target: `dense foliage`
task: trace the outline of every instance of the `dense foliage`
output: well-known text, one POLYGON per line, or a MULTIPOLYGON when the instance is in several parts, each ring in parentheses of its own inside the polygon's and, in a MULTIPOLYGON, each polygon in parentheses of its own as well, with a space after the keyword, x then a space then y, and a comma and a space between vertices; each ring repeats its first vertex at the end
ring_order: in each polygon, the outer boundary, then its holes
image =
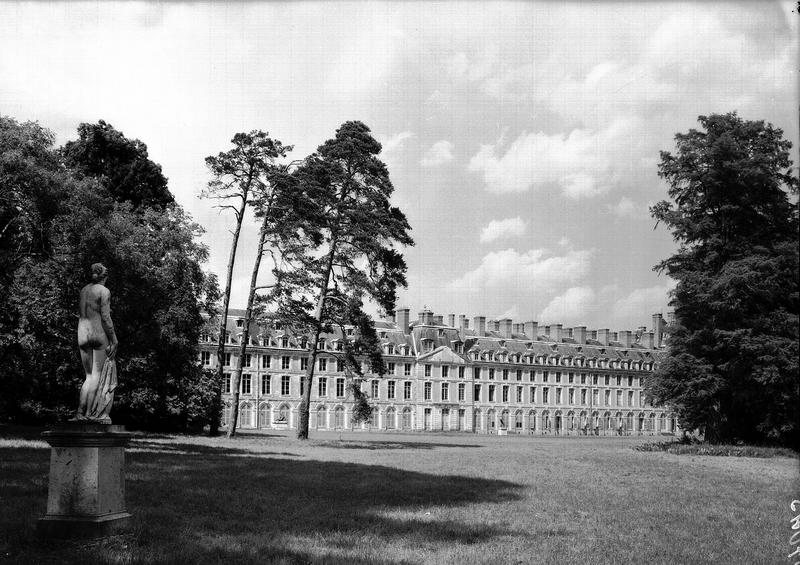
POLYGON ((677 153, 662 152, 659 173, 669 184, 671 202, 663 201, 651 208, 652 216, 669 227, 679 245, 678 252, 655 267, 677 281, 671 303, 675 310, 675 322, 670 329, 669 354, 647 385, 651 396, 676 408, 684 428, 703 430, 707 440, 715 442, 747 441, 798 445, 798 387, 798 182, 789 157, 790 143, 782 138, 782 131, 762 121, 745 121, 734 113, 698 118, 703 129, 676 135, 677 153))
POLYGON ((303 228, 292 241, 282 242, 280 263, 275 270, 276 286, 271 296, 277 303, 278 317, 283 325, 310 336, 308 365, 298 427, 298 438, 308 438, 310 399, 320 335, 338 328, 344 341, 342 355, 355 403, 355 419, 369 418, 370 408, 358 385, 363 374, 362 359, 377 374, 385 373, 379 342, 370 318, 363 310, 363 301, 370 300, 386 311, 394 310, 397 287, 405 285, 406 265, 398 247, 413 244, 408 223, 403 213, 389 203, 393 188, 386 165, 377 157, 382 148, 362 122, 346 122, 336 132, 335 137, 322 144, 294 173, 298 191, 307 199, 307 204, 297 207, 298 222, 303 228), (351 337, 344 330, 346 325, 355 329, 351 337))
POLYGON ((208 251, 196 241, 200 231, 174 202, 158 166, 148 160, 145 146, 140 141, 130 142, 108 124, 80 125, 81 138, 60 151, 55 149, 53 134, 38 125, 0 117, 0 255, 2 263, 0 286, 0 359, 5 372, 0 382, 0 418, 19 421, 49 421, 70 416, 77 405, 78 390, 84 377, 76 342, 78 292, 88 281, 88 267, 100 261, 110 270, 107 285, 112 292, 112 315, 120 345, 117 357, 120 379, 111 416, 115 422, 143 428, 184 429, 202 426, 209 418, 209 377, 198 364, 198 341, 203 309, 210 310, 217 297, 216 280, 201 270, 208 251), (78 163, 78 155, 91 155, 91 162, 114 164, 106 173, 78 163), (119 156, 119 147, 127 147, 124 159, 119 156), (99 130, 103 135, 86 135, 99 130))

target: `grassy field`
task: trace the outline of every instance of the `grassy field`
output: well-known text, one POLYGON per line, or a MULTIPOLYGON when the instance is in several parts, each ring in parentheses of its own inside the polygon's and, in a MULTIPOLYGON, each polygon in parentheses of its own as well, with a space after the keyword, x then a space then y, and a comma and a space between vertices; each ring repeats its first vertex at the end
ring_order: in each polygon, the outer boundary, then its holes
POLYGON ((0 430, 0 563, 334 563, 338 564, 453 563, 651 564, 716 563, 767 564, 788 562, 789 504, 799 493, 797 459, 693 456, 632 450, 643 438, 583 438, 493 437, 469 435, 408 435, 320 434, 305 444, 283 435, 247 435, 233 441, 187 436, 141 436, 134 441, 127 454, 127 504, 135 519, 131 534, 87 543, 41 543, 35 536, 35 520, 45 512, 49 450, 33 430, 0 430))

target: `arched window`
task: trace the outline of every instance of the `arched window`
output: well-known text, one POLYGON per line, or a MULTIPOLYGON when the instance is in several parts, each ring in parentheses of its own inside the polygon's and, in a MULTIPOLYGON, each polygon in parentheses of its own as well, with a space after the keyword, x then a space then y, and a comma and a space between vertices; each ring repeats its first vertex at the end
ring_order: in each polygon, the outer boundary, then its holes
POLYGON ((509 420, 509 410, 503 410, 500 415, 500 420, 499 425, 500 429, 511 429, 511 424, 509 420))
POLYGON ((226 427, 229 423, 231 418, 231 408, 230 404, 226 403, 225 403, 222 416, 222 420, 221 424, 226 427))
POLYGON ((289 423, 290 417, 290 409, 288 405, 282 404, 278 410, 278 414, 277 421, 282 422, 289 423))
POLYGON ((529 413, 529 428, 531 432, 537 431, 536 430, 536 417, 537 419, 536 411, 532 410, 529 413))
POLYGON ((238 422, 240 427, 253 427, 253 406, 249 403, 244 403, 240 405, 239 422, 238 422))
POLYGON ((385 425, 386 429, 395 429, 395 418, 396 414, 394 408, 387 408, 385 415, 385 425))
POLYGON ((481 412, 479 409, 475 409, 473 413, 473 431, 477 431, 482 429, 481 422, 481 412))
POLYGON ((342 429, 344 426, 344 410, 342 406, 337 406, 334 411, 334 427, 337 429, 342 429))
POLYGON ((412 427, 412 414, 411 409, 407 407, 403 409, 402 415, 401 426, 403 430, 410 430, 412 427))
POLYGON ((517 432, 521 432, 523 428, 523 414, 521 410, 517 410, 514 415, 514 428, 517 432))
POLYGON ((317 429, 322 429, 327 428, 327 410, 325 406, 320 406, 317 410, 316 425, 317 429))
POLYGON ((258 419, 258 424, 260 428, 269 428, 271 425, 271 406, 268 404, 261 404, 259 408, 258 419))
POLYGON ((487 427, 489 431, 494 431, 496 428, 496 413, 494 409, 489 409, 487 412, 487 427))

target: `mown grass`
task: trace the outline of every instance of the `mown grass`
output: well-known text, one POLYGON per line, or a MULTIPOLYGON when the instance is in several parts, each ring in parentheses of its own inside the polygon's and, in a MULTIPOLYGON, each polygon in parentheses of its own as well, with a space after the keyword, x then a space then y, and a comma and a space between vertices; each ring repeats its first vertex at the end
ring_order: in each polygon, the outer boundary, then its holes
POLYGON ((336 564, 463 563, 619 564, 624 563, 783 563, 789 538, 788 505, 798 488, 797 460, 779 457, 769 459, 678 456, 664 452, 639 452, 630 448, 644 440, 633 438, 541 438, 462 435, 403 435, 321 434, 305 444, 283 435, 243 436, 235 440, 180 436, 139 436, 127 453, 127 501, 134 518, 131 534, 87 543, 40 542, 35 535, 35 520, 44 513, 47 491, 48 451, 34 434, 6 430, 0 440, 0 563, 332 563, 336 564))

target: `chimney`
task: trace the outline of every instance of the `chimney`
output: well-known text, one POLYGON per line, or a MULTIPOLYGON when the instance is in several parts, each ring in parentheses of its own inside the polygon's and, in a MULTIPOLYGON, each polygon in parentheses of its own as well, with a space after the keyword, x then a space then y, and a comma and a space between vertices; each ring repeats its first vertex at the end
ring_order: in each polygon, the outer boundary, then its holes
POLYGON ((642 346, 648 349, 653 349, 654 335, 652 331, 646 331, 642 333, 640 343, 642 346))
POLYGON ((664 327, 664 321, 663 317, 661 313, 657 313, 652 315, 653 328, 654 338, 654 347, 657 348, 661 347, 664 327))
POLYGON ((433 321, 433 314, 430 310, 424 309, 418 313, 418 318, 421 324, 430 325, 433 321))
POLYGON ((389 313, 388 311, 387 317, 388 321, 393 322, 391 323, 396 323, 396 312, 394 311, 390 311, 389 313))
POLYGON ((512 334, 514 334, 518 335, 518 334, 522 333, 521 328, 521 324, 519 323, 514 323, 512 326, 512 334))
POLYGON ((619 334, 618 341, 621 342, 623 347, 629 348, 632 343, 632 332, 628 330, 624 331, 620 331, 619 334))
POLYGON ((486 336, 486 320, 485 316, 476 316, 473 320, 474 330, 478 336, 486 336))
POLYGON ((453 314, 449 314, 448 317, 448 325, 451 327, 455 327, 455 315, 453 314))
POLYGON ((565 328, 564 331, 566 335, 564 337, 573 338, 573 328, 569 327, 571 328, 565 328))
POLYGON ((592 330, 588 332, 589 334, 589 339, 595 340, 596 342, 597 338, 597 330, 592 330))
POLYGON ((609 342, 609 337, 610 329, 596 329, 597 335, 597 339, 603 346, 608 346, 609 342))
POLYGON ((618 333, 616 332, 611 332, 610 334, 610 338, 609 338, 611 342, 617 342, 618 340, 618 333))
POLYGON ((396 317, 398 329, 402 331, 404 335, 409 333, 410 308, 403 307, 396 310, 396 317))
POLYGON ((586 344, 586 326, 579 326, 572 328, 572 336, 575 341, 580 344, 586 344))
POLYGON ((433 323, 443 325, 443 315, 432 315, 433 321, 433 323))
POLYGON ((562 331, 562 324, 555 324, 550 326, 550 337, 558 343, 560 343, 563 336, 562 331))
POLYGON ((533 341, 535 341, 538 335, 538 322, 534 321, 529 321, 523 323, 524 331, 525 335, 533 341))
POLYGON ((498 320, 499 331, 502 337, 507 338, 512 338, 512 320, 508 318, 498 320))
POLYGON ((462 329, 466 329, 468 327, 465 323, 467 322, 466 316, 464 314, 460 314, 458 319, 459 321, 459 325, 458 327, 462 329))

